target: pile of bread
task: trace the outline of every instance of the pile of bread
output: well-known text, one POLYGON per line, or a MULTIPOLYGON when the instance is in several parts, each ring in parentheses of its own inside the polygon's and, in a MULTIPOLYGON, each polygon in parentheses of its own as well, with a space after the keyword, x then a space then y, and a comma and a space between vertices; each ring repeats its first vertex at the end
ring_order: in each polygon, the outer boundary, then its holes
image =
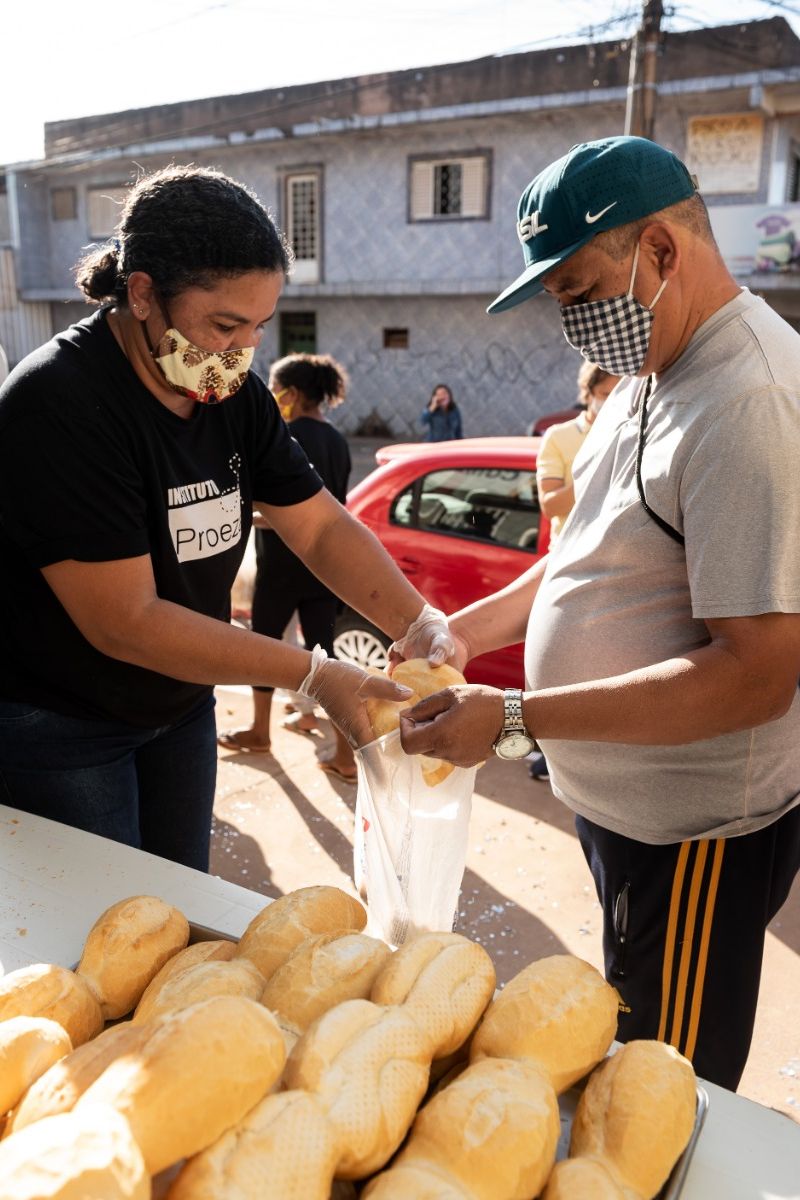
POLYGON ((0 979, 0 1112, 6 1115, 0 1150, 0 1191, 6 1200, 146 1200, 157 1191, 173 1200, 321 1200, 358 1193, 369 1200, 563 1200, 646 1200, 657 1195, 690 1137, 695 1115, 695 1079, 690 1065, 667 1045, 633 1042, 606 1058, 616 1030, 618 995, 588 963, 564 954, 532 963, 495 995, 495 970, 484 948, 455 933, 424 933, 396 951, 362 934, 367 915, 358 901, 334 887, 309 887, 282 897, 258 913, 240 940, 189 942, 189 924, 178 910, 155 897, 134 897, 112 906, 92 927, 76 972, 48 964, 23 968, 0 979), (589 1075, 573 1122, 570 1157, 554 1165, 560 1130, 558 1095, 589 1075))

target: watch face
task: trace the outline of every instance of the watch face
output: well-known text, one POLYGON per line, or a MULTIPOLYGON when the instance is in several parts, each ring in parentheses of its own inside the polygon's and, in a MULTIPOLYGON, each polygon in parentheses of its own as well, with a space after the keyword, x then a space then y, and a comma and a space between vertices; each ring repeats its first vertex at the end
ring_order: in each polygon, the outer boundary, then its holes
POLYGON ((520 731, 507 733, 498 740, 495 749, 497 755, 506 759, 518 759, 523 758, 533 750, 534 740, 525 733, 520 731))

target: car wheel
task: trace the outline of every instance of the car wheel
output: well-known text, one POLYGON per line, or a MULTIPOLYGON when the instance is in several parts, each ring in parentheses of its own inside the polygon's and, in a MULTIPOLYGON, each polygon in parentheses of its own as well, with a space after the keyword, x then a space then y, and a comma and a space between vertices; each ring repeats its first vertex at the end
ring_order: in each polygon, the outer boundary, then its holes
POLYGON ((391 643, 389 638, 364 618, 350 610, 346 610, 337 619, 334 637, 334 652, 337 658, 354 663, 364 669, 371 668, 382 670, 388 665, 388 648, 391 643))

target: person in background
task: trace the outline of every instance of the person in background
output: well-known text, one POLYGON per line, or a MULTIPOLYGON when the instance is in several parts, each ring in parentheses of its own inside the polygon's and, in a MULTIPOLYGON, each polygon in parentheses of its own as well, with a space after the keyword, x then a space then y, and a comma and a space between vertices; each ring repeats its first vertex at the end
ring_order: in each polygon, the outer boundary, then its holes
POLYGON ((550 545, 557 539, 565 521, 574 504, 574 492, 572 476, 572 464, 603 404, 619 381, 618 377, 589 362, 583 362, 578 375, 578 401, 586 407, 575 418, 550 426, 544 434, 537 458, 537 490, 541 509, 550 520, 550 545))
POLYGON ((0 388, 0 792, 12 806, 207 870, 217 761, 213 687, 223 683, 289 687, 315 699, 354 743, 372 738, 363 699, 375 693, 400 699, 407 691, 315 649, 295 647, 230 624, 231 590, 249 534, 254 505, 311 572, 392 638, 410 632, 417 654, 435 659, 453 652, 444 617, 430 609, 371 533, 333 498, 284 423, 265 385, 249 367, 266 325, 273 318, 291 255, 261 201, 247 188, 212 168, 173 166, 141 177, 128 191, 113 240, 89 250, 77 269, 78 286, 99 309, 26 357, 0 388))
MULTIPOLYGON (((554 794, 570 807, 602 908, 605 972, 621 997, 617 1038, 665 1040, 692 1061, 699 1076, 735 1091, 747 1059, 755 1019, 766 927, 787 900, 800 863, 800 577, 797 532, 800 522, 800 337, 766 302, 739 285, 722 258, 695 178, 674 154, 646 138, 612 137, 578 145, 538 174, 521 196, 515 219, 526 268, 488 310, 502 312, 545 290, 572 347, 611 373, 628 377, 607 401, 575 464, 575 506, 553 550, 513 584, 448 619, 459 650, 454 665, 525 638, 525 692, 464 685, 440 692, 400 715, 403 749, 468 766, 490 755, 524 759, 536 738, 548 758, 554 794)), ((526 309, 535 339, 538 304, 526 309)))
MULTIPOLYGON (((344 436, 327 420, 326 411, 344 402, 348 380, 343 366, 327 355, 291 354, 272 365, 269 386, 292 435, 308 456, 329 491, 341 504, 345 502, 351 466, 350 453, 344 436)), ((263 517, 254 516, 257 567, 252 608, 252 630, 269 637, 280 638, 296 610, 306 647, 318 644, 332 657, 338 599, 281 540, 263 517)), ((270 724, 273 688, 264 686, 253 688, 254 713, 250 727, 221 734, 217 740, 224 748, 263 753, 270 752, 270 724)), ((333 758, 320 762, 320 768, 343 781, 356 782, 356 770, 352 750, 343 735, 336 729, 336 748, 333 758)), ((295 712, 283 725, 300 732, 313 731, 318 725, 312 712, 295 712)))
POLYGON ((454 400, 451 388, 445 384, 437 384, 433 389, 430 400, 421 415, 421 423, 425 429, 423 440, 427 442, 438 442, 463 438, 462 424, 460 411, 454 400))

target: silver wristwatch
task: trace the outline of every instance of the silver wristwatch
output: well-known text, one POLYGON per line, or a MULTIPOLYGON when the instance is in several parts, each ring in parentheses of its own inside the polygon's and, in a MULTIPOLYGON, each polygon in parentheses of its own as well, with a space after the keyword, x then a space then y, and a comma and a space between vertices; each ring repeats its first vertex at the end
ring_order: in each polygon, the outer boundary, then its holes
POLYGON ((505 759, 521 759, 535 749, 535 741, 525 727, 523 718, 522 697, 522 689, 504 689, 504 722, 500 733, 494 744, 493 749, 498 756, 505 759))

